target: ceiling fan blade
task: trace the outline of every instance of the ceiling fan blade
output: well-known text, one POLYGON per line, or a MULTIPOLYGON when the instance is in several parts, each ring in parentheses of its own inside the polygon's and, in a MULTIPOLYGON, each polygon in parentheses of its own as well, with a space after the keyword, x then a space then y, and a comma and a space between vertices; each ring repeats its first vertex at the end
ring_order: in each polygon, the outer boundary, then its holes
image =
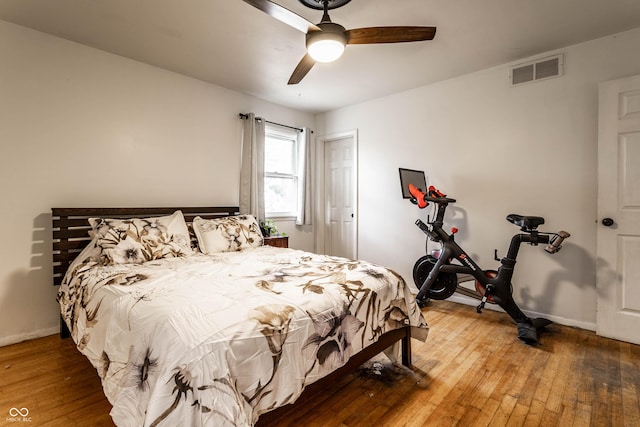
POLYGON ((347 30, 346 33, 348 40, 348 44, 365 44, 388 43, 409 42, 418 41, 431 40, 435 37, 436 27, 402 26, 396 26, 392 27, 372 27, 347 30))
POLYGON ((307 74, 315 64, 316 62, 309 54, 305 54, 305 55, 296 67, 291 76, 288 82, 289 85, 298 84, 307 74))
POLYGON ((315 30, 320 30, 317 26, 299 15, 279 5, 268 0, 242 0, 247 3, 266 13, 276 19, 306 34, 308 31, 315 30))

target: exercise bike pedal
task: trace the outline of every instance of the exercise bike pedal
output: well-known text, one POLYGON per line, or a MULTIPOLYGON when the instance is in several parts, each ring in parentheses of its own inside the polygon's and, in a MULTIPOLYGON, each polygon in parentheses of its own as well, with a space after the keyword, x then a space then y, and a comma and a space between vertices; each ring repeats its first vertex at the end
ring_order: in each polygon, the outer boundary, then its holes
POLYGON ((492 300, 496 298, 492 295, 493 287, 492 285, 488 285, 484 290, 484 292, 482 296, 481 302, 476 308, 476 312, 480 315, 486 304, 486 303, 491 296, 492 300))

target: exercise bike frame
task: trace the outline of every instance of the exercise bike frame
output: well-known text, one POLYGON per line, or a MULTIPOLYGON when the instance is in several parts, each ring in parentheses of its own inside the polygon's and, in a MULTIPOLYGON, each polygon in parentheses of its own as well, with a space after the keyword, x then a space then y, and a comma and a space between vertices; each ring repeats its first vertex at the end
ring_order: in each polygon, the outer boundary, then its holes
MULTIPOLYGON (((499 305, 518 323, 529 323, 529 319, 514 302, 511 294, 512 286, 511 282, 519 250, 521 243, 540 244, 548 244, 551 236, 534 231, 514 235, 511 240, 507 255, 500 260, 500 264, 496 277, 491 277, 455 242, 454 233, 448 234, 442 229, 442 223, 441 219, 444 215, 448 202, 438 203, 438 212, 436 221, 432 223, 432 228, 427 234, 431 241, 441 241, 442 249, 435 265, 423 283, 416 297, 417 300, 423 300, 428 297, 428 292, 440 273, 466 274, 471 275, 486 289, 490 289, 490 294, 494 301, 499 305), (461 265, 451 264, 452 259, 458 260, 461 265)), ((420 219, 415 222, 424 232, 426 226, 420 219)), ((479 296, 485 303, 488 295, 479 296)), ((485 304, 481 303, 477 310, 482 309, 485 304)))
MULTIPOLYGON (((516 234, 512 237, 507 254, 500 261, 500 267, 495 275, 488 275, 455 241, 455 229, 449 234, 443 229, 445 212, 449 203, 455 203, 455 199, 448 198, 433 187, 429 189, 429 193, 425 194, 410 185, 410 191, 414 197, 410 200, 421 208, 426 207, 428 201, 434 202, 437 207, 435 219, 429 222, 430 227, 419 219, 415 223, 427 236, 430 240, 441 243, 441 252, 435 264, 423 282, 416 297, 417 302, 428 300, 429 292, 441 273, 447 273, 472 275, 478 283, 484 287, 484 295, 471 295, 471 291, 465 288, 459 293, 481 299, 481 303, 476 307, 479 314, 488 300, 492 299, 518 324, 519 338, 528 343, 534 343, 538 340, 534 329, 547 325, 551 321, 544 319, 531 319, 523 313, 513 299, 512 294, 512 279, 519 250, 522 243, 534 245, 543 244, 550 244, 544 249, 551 253, 558 252, 561 242, 570 234, 565 232, 553 233, 546 233, 537 231, 537 225, 545 222, 543 218, 516 216, 520 219, 536 218, 537 222, 532 222, 533 226, 525 224, 521 226, 522 233, 516 234), (460 265, 451 263, 454 259, 458 261, 460 265), (521 331, 521 328, 534 330, 521 331)), ((456 293, 462 287, 457 284, 456 293)), ((516 223, 508 216, 510 222, 516 223)))

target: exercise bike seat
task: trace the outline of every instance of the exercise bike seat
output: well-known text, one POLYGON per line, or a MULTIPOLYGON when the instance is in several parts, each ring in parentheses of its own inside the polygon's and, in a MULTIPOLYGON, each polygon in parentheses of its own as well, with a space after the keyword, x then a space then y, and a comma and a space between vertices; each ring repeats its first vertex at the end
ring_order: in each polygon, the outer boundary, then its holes
POLYGON ((516 214, 510 214, 505 218, 513 224, 520 227, 524 231, 529 231, 536 230, 538 226, 545 223, 544 217, 532 216, 524 216, 516 214))

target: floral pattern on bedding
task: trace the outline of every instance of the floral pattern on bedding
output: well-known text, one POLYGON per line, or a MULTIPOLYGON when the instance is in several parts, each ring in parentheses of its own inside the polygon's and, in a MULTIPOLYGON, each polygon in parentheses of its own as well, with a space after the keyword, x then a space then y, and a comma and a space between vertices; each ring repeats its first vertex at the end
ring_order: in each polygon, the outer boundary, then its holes
POLYGON ((251 426, 260 414, 295 401, 305 387, 346 363, 350 356, 370 344, 385 332, 410 324, 426 338, 427 325, 403 279, 391 270, 374 264, 286 249, 264 246, 235 252, 166 259, 139 264, 104 266, 91 257, 73 263, 61 287, 58 297, 62 314, 80 351, 87 356, 100 375, 105 393, 113 407, 111 414, 117 426, 251 426))

